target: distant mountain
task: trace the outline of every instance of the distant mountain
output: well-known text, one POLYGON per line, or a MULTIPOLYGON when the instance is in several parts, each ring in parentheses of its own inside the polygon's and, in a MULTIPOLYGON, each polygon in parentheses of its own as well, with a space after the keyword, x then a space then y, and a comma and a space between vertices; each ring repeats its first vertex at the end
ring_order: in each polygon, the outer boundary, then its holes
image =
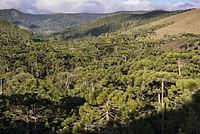
POLYGON ((171 12, 159 10, 154 10, 156 11, 152 11, 146 12, 148 11, 129 12, 117 12, 112 14, 112 15, 94 20, 85 24, 83 24, 77 27, 67 29, 62 32, 56 33, 52 35, 55 37, 55 38, 67 40, 68 39, 81 38, 87 36, 98 36, 102 34, 113 32, 118 32, 126 30, 130 25, 135 27, 146 23, 152 21, 156 20, 172 15, 177 12, 171 12))
POLYGON ((186 33, 199 34, 200 34, 200 9, 190 9, 175 15, 164 18, 150 23, 148 23, 139 27, 137 27, 135 28, 134 26, 130 27, 129 28, 126 32, 123 33, 127 34, 131 34, 134 32, 136 32, 141 29, 149 29, 158 26, 162 26, 154 31, 155 33, 153 38, 157 38, 158 39, 163 38, 166 36, 175 36, 186 33))
MULTIPOLYGON (((156 25, 160 25, 164 23, 173 23, 177 22, 176 29, 178 28, 180 30, 188 29, 192 32, 193 27, 192 26, 182 28, 191 21, 194 23, 194 18, 199 18, 199 15, 197 13, 192 19, 186 20, 189 16, 191 18, 194 14, 186 13, 180 16, 178 13, 184 12, 186 11, 172 11, 172 12, 160 10, 146 11, 124 11, 112 13, 104 14, 90 14, 86 13, 68 14, 59 13, 57 14, 31 14, 23 13, 15 9, 7 9, 5 10, 0 10, 0 19, 2 19, 15 24, 19 26, 19 27, 23 29, 32 31, 36 33, 41 33, 52 34, 51 37, 64 40, 71 39, 81 38, 87 36, 98 36, 106 33, 115 32, 132 33, 135 29, 144 28, 149 28, 156 25), (185 20, 185 25, 182 25, 182 22, 185 20), (178 14, 178 15, 174 17, 177 13, 178 14)), ((174 31, 170 28, 165 30, 173 33, 177 33, 178 31, 174 31)), ((158 34, 166 33, 165 31, 157 32, 158 34)), ((198 28, 196 31, 198 32, 198 28)), ((192 25, 193 26, 197 25, 192 25)))
POLYGON ((28 29, 35 32, 40 33, 52 33, 62 31, 69 28, 78 26, 78 25, 95 20, 95 19, 104 17, 108 15, 109 14, 88 14, 84 13, 72 14, 42 14, 38 15, 32 14, 23 13, 15 9, 7 9, 5 10, 0 10, 0 19, 7 20, 5 21, 11 22, 23 27, 23 28, 28 29))

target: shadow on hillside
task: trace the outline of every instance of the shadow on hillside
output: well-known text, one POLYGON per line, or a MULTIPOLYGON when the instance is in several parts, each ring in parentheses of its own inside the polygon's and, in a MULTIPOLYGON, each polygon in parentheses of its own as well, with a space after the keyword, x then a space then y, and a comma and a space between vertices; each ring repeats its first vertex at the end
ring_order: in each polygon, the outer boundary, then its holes
POLYGON ((85 103, 85 99, 77 97, 66 97, 61 99, 59 103, 56 103, 47 99, 42 98, 40 97, 36 94, 25 94, 23 95, 22 95, 0 96, 0 134, 34 134, 55 133, 55 130, 57 130, 60 128, 56 128, 61 124, 62 121, 57 119, 57 117, 65 119, 71 111, 72 110, 85 103))
MULTIPOLYGON (((0 99, 0 133, 3 134, 11 133, 12 134, 35 134, 56 133, 55 130, 59 130, 58 126, 60 126, 61 122, 57 117, 65 119, 71 110, 75 109, 79 106, 84 104, 85 100, 83 98, 75 97, 66 97, 61 100, 60 103, 57 103, 38 97, 37 94, 27 94, 23 95, 1 96, 0 99), (32 117, 36 117, 35 121, 32 117)), ((164 130, 164 134, 200 134, 200 91, 192 96, 192 102, 184 105, 180 109, 168 111, 165 111, 164 130)), ((92 133, 97 134, 162 134, 162 126, 161 128, 162 120, 162 113, 158 113, 138 120, 134 120, 123 125, 121 125, 110 122, 106 127, 94 132, 79 132, 82 134, 88 134, 92 133)))
MULTIPOLYGON (((179 109, 169 111, 165 110, 164 118, 164 132, 163 134, 200 134, 200 91, 192 96, 192 102, 184 105, 179 109)), ((99 134, 162 134, 162 112, 158 114, 152 115, 151 116, 129 122, 121 126, 111 123, 104 128, 99 131, 94 132, 91 133, 99 134)), ((92 132, 81 132, 84 133, 90 133, 92 132)))

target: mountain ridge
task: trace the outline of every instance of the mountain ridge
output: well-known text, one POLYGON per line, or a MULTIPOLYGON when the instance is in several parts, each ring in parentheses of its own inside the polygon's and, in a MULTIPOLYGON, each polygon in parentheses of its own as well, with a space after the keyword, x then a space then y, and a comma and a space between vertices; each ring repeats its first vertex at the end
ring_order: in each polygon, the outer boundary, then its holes
POLYGON ((152 38, 159 39, 163 38, 166 36, 177 36, 181 34, 187 33, 200 34, 200 27, 198 22, 200 22, 200 9, 189 9, 191 10, 187 10, 184 12, 171 16, 155 21, 141 26, 135 28, 133 27, 129 27, 129 30, 128 30, 123 33, 130 34, 137 31, 137 30, 146 29, 150 29, 153 27, 164 25, 166 25, 160 28, 155 30, 154 33, 155 33, 153 37, 152 35, 152 38))
POLYGON ((74 28, 67 29, 62 32, 57 33, 53 34, 55 36, 59 38, 66 39, 81 38, 87 36, 96 36, 96 37, 103 34, 114 32, 118 32, 124 29, 130 25, 134 25, 136 27, 146 22, 153 21, 155 18, 155 20, 168 16, 175 14, 173 13, 175 12, 151 10, 153 11, 136 13, 128 12, 119 12, 113 15, 101 18, 95 20, 79 26, 74 28))
MULTIPOLYGON (((55 33, 63 31, 67 29, 76 27, 95 21, 99 19, 102 19, 106 17, 122 14, 144 14, 149 12, 156 11, 157 10, 147 11, 121 11, 110 13, 62 13, 42 14, 35 14, 25 13, 16 9, 3 9, 5 10, 0 10, 0 19, 6 20, 7 21, 18 25, 24 28, 32 31, 38 33, 55 33)), ((161 10, 158 11, 161 12, 161 10)), ((162 10, 163 12, 165 11, 163 10, 162 10)))
POLYGON ((17 24, 18 25, 22 25, 28 29, 34 32, 41 33, 49 33, 58 32, 68 28, 76 26, 105 16, 105 14, 32 14, 24 13, 18 10, 14 9, 6 9, 4 10, 0 10, 0 19, 6 20, 6 21, 17 24))

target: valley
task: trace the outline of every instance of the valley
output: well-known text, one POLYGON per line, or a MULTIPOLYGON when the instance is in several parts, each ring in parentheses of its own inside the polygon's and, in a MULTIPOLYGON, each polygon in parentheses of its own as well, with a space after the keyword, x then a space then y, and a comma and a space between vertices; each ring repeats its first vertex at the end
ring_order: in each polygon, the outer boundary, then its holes
POLYGON ((173 134, 196 134, 200 133, 200 63, 200 9, 193 9, 180 11, 166 11, 160 10, 129 12, 119 12, 104 14, 64 14, 32 15, 20 12, 14 9, 0 10, 0 128, 0 133, 4 134, 21 133, 47 134, 51 133, 60 134, 173 134))

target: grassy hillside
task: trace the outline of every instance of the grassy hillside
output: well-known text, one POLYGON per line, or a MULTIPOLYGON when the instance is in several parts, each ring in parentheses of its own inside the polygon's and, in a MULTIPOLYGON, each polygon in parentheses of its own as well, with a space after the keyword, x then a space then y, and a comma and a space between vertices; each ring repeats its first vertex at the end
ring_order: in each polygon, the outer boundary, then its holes
POLYGON ((160 26, 162 26, 154 30, 155 33, 154 34, 153 38, 162 38, 165 36, 170 36, 175 35, 175 36, 186 33, 200 34, 200 26, 198 22, 200 22, 200 9, 192 9, 194 10, 189 10, 187 11, 176 15, 161 19, 157 21, 140 26, 141 27, 134 28, 132 26, 128 27, 131 29, 123 33, 129 33, 129 34, 133 33, 138 30, 145 29, 150 29, 153 27, 160 26))
POLYGON ((158 11, 151 11, 149 12, 119 12, 107 17, 101 18, 103 19, 98 19, 94 21, 81 25, 77 27, 68 29, 62 32, 54 34, 53 36, 54 36, 57 38, 66 39, 70 39, 79 38, 87 36, 98 36, 102 34, 113 32, 117 32, 126 30, 128 26, 138 26, 154 20, 154 21, 164 17, 169 16, 176 13, 177 12, 158 11))
POLYGON ((7 10, 0 10, 0 19, 3 19, 16 24, 22 26, 27 29, 29 29, 35 32, 44 33, 50 33, 62 31, 71 27, 74 27, 79 25, 102 17, 107 15, 105 14, 62 14, 48 14, 36 15, 23 13, 17 10, 13 9, 9 9, 7 10))

